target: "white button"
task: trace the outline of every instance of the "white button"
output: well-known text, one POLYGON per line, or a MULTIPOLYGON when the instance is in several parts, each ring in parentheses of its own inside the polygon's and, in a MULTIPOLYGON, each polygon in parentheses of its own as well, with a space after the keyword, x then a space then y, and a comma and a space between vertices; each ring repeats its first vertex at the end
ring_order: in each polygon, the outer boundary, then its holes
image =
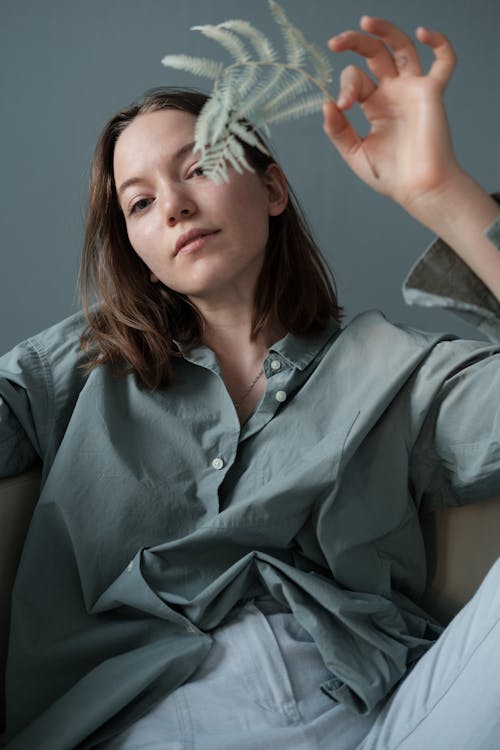
POLYGON ((286 391, 280 390, 276 392, 275 397, 277 401, 281 403, 285 401, 287 397, 286 391))
POLYGON ((216 457, 212 462, 212 467, 216 470, 221 470, 224 466, 224 462, 220 457, 216 457))
POLYGON ((273 371, 277 371, 281 369, 281 363, 279 360, 275 359, 273 360, 272 360, 270 364, 271 368, 273 371))
POLYGON ((127 572, 131 572, 133 568, 133 561, 131 561, 126 568, 127 572))

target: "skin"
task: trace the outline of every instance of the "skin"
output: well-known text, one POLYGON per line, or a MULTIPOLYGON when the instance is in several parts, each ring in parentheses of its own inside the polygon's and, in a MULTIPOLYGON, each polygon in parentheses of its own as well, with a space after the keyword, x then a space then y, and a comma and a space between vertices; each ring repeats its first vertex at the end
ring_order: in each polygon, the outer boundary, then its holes
POLYGON ((269 217, 280 214, 286 206, 287 196, 283 173, 273 164, 263 177, 249 171, 239 174, 232 170, 230 182, 217 185, 197 170, 198 155, 192 153, 196 118, 188 112, 165 110, 140 115, 127 127, 116 143, 114 157, 114 177, 131 245, 153 273, 153 280, 159 280, 170 288, 187 295, 208 321, 212 318, 214 308, 240 307, 243 300, 251 304, 255 284, 263 263, 268 234, 269 217), (196 243, 187 244, 176 253, 176 243, 183 234, 196 228, 216 232, 197 247, 196 243))

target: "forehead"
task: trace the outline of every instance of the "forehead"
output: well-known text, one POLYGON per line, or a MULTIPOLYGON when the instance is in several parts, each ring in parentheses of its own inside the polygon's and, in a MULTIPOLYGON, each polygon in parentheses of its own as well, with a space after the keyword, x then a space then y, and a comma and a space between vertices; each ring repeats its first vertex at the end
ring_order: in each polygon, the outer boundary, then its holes
POLYGON ((193 141, 196 117, 189 113, 177 110, 161 110, 138 115, 125 129, 116 140, 113 160, 115 175, 118 182, 118 176, 142 163, 145 167, 159 158, 163 161, 173 158, 180 148, 193 141))

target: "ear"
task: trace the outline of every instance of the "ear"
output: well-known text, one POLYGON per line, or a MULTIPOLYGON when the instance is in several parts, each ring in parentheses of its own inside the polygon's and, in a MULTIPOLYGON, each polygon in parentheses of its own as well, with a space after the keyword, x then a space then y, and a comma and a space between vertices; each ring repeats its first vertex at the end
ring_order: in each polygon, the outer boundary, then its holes
POLYGON ((272 163, 267 168, 264 177, 264 182, 266 186, 268 194, 268 212, 269 216, 277 216, 281 214, 287 206, 288 200, 288 194, 286 178, 281 168, 276 163, 272 163))

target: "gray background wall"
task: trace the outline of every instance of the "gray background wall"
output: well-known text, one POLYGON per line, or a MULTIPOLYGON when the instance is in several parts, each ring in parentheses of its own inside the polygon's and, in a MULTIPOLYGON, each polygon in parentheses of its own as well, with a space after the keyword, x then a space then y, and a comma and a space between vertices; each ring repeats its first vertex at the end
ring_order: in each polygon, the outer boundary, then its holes
MULTIPOLYGON (((88 165, 99 130, 109 116, 149 87, 165 84, 204 86, 205 80, 165 69, 159 62, 164 54, 178 52, 221 58, 220 46, 189 30, 192 25, 236 18, 247 18, 278 42, 280 36, 264 1, 216 0, 20 0, 9 3, 3 0, 0 7, 1 179, 0 352, 76 310, 75 285, 83 228, 88 165)), ((334 270, 348 318, 367 307, 381 307, 391 319, 433 329, 448 329, 470 337, 474 331, 448 313, 407 308, 401 298, 400 285, 405 273, 430 240, 430 234, 384 198, 373 193, 351 175, 322 133, 320 114, 273 128, 273 143, 313 225, 317 239, 334 270)), ((500 0, 281 0, 289 16, 311 40, 322 46, 332 34, 355 26, 363 12, 386 17, 412 32, 419 24, 442 30, 451 37, 459 56, 459 65, 446 96, 457 152, 463 165, 489 190, 500 188, 500 99, 498 92, 500 0)), ((353 58, 333 55, 336 74, 353 58)))

